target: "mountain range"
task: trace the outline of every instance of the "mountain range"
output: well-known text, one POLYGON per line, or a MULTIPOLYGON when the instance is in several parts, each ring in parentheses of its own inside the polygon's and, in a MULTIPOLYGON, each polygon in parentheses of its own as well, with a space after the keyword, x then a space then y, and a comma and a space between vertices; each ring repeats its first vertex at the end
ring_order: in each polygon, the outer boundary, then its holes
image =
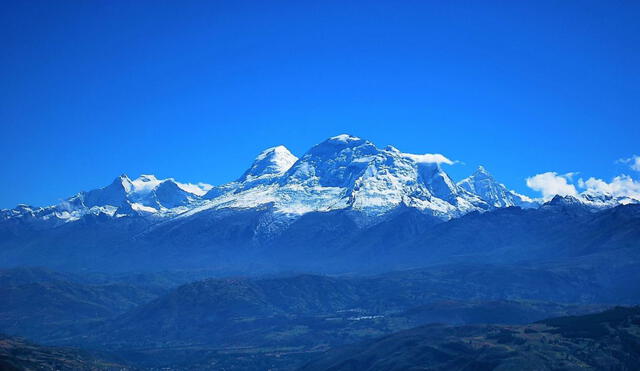
MULTIPOLYGON (((468 253, 487 262, 533 260, 580 254, 570 248, 575 241, 598 232, 599 228, 585 227, 591 223, 604 223, 617 215, 627 215, 635 224, 637 212, 628 199, 622 200, 603 194, 584 193, 577 197, 559 196, 545 203, 516 193, 499 182, 482 167, 456 184, 442 167, 450 161, 440 154, 405 154, 391 146, 381 149, 369 141, 348 135, 338 135, 311 148, 299 159, 281 145, 261 152, 253 163, 236 181, 218 186, 185 183, 144 174, 134 180, 123 174, 106 187, 79 193, 56 205, 45 207, 20 206, 0 212, 0 259, 3 267, 38 265, 70 271, 123 271, 177 269, 218 269, 233 272, 262 272, 286 269, 319 271, 389 270, 387 266, 402 268, 464 259, 468 253)), ((624 246, 634 231, 610 221, 613 229, 609 238, 624 246)))
MULTIPOLYGON (((76 221, 86 215, 104 215, 115 218, 133 215, 141 215, 153 219, 185 218, 210 209, 249 209, 269 205, 277 218, 291 220, 307 213, 337 210, 349 210, 362 215, 360 221, 367 222, 376 221, 400 206, 415 208, 423 213, 447 220, 474 211, 483 211, 504 207, 518 206, 524 208, 539 207, 541 202, 509 190, 481 166, 470 176, 455 183, 441 165, 450 161, 438 154, 419 155, 401 152, 390 145, 381 150, 369 141, 345 134, 328 139, 312 148, 299 159, 283 146, 269 148, 260 153, 248 169, 234 182, 216 186, 201 183, 195 184, 181 183, 173 179, 158 179, 153 175, 143 175, 133 180, 123 174, 106 187, 81 192, 56 205, 41 207, 22 205, 0 212, 0 220, 19 219, 34 219, 52 225, 76 221)), ((604 194, 595 194, 591 191, 577 197, 578 201, 593 207, 611 207, 623 202, 633 202, 638 200, 620 199, 604 194)))
POLYGON ((350 209, 372 219, 403 205, 446 220, 476 210, 488 210, 496 207, 519 206, 536 206, 535 202, 504 187, 482 168, 468 178, 456 184, 441 167, 442 155, 418 155, 403 153, 390 146, 380 149, 370 142, 353 136, 338 135, 315 146, 299 159, 283 146, 272 147, 260 153, 251 166, 234 182, 214 187, 201 183, 197 185, 181 183, 171 179, 158 179, 152 175, 143 175, 133 180, 125 175, 119 176, 108 186, 75 195, 57 205, 41 208, 20 205, 12 210, 3 210, 2 219, 30 217, 55 223, 75 221, 87 214, 103 214, 113 217, 132 215, 144 215, 156 218, 188 217, 208 209, 243 209, 271 205, 279 218, 290 219, 312 212, 350 209))

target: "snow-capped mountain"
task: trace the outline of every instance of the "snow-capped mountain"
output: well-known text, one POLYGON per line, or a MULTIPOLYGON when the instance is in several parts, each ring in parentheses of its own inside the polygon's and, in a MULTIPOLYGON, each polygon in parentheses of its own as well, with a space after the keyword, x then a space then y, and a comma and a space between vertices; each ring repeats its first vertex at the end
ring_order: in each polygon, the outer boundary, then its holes
POLYGON ((331 138, 313 147, 297 161, 291 161, 295 158, 282 146, 261 153, 252 166, 238 181, 212 189, 206 196, 210 201, 188 212, 185 216, 213 208, 252 208, 269 204, 279 213, 296 216, 315 211, 350 209, 372 217, 383 215, 397 207, 403 205, 418 209, 426 213, 447 219, 475 210, 487 210, 491 206, 476 195, 458 187, 437 162, 427 156, 403 153, 392 147, 380 149, 367 140, 347 135, 341 135, 331 138), (273 169, 265 173, 260 169, 273 169))
POLYGON ((269 148, 261 152, 256 158, 249 169, 236 181, 212 188, 204 196, 205 199, 214 199, 224 194, 231 192, 236 192, 261 185, 271 184, 279 179, 298 159, 285 147, 281 145, 269 148))
POLYGON ((606 193, 597 191, 592 189, 588 189, 578 195, 579 201, 588 206, 595 209, 605 209, 613 207, 620 205, 635 204, 639 204, 640 200, 635 198, 629 197, 624 197, 616 196, 606 193))
MULTIPOLYGON (((213 187, 209 185, 180 183, 172 179, 159 179, 152 175, 143 175, 133 180, 122 174, 106 187, 79 193, 56 205, 42 208, 21 205, 11 210, 0 210, 0 219, 22 218, 61 223, 77 220, 86 215, 105 215, 116 218, 130 215, 143 216, 154 219, 187 218, 205 211, 269 208, 276 219, 293 220, 307 213, 347 210, 359 215, 358 220, 365 223, 376 222, 395 209, 406 207, 415 209, 424 214, 446 220, 474 211, 484 211, 503 207, 518 206, 524 208, 537 207, 541 203, 513 191, 497 181, 482 167, 466 178, 456 184, 443 169, 444 156, 436 154, 416 154, 404 153, 391 146, 380 148, 365 139, 343 134, 328 139, 311 148, 299 159, 282 145, 266 149, 260 153, 251 165, 236 181, 213 187)), ((599 209, 637 201, 586 192, 577 197, 578 201, 595 209, 599 209)))
MULTIPOLYGON (((338 135, 316 145, 298 158, 283 146, 270 148, 260 153, 250 167, 233 182, 213 187, 205 184, 189 184, 145 174, 134 179, 122 174, 105 187, 79 193, 53 206, 39 207, 20 205, 12 210, 0 210, 0 262, 5 266, 46 265, 72 271, 111 271, 181 269, 237 269, 241 272, 252 272, 258 267, 293 269, 332 270, 352 272, 354 267, 385 266, 393 260, 413 266, 416 253, 422 254, 422 262, 443 263, 469 255, 475 235, 485 233, 477 249, 485 248, 486 241, 501 241, 503 248, 512 249, 510 255, 492 253, 488 259, 518 259, 523 256, 521 247, 532 241, 527 235, 531 222, 542 232, 551 225, 570 223, 575 236, 586 234, 584 223, 601 217, 616 218, 615 210, 601 210, 630 201, 591 192, 574 197, 557 197, 534 210, 521 210, 535 203, 501 185, 483 168, 456 184, 443 168, 450 161, 440 154, 406 154, 391 146, 379 148, 370 141, 348 135, 338 135)), ((624 241, 636 241, 634 224, 619 224, 628 229, 620 232, 624 241)), ((637 216, 637 207, 627 205, 614 208, 624 215, 637 216)), ((536 243, 532 255, 539 250, 536 243)))
POLYGON ((477 195, 492 206, 498 208, 503 207, 518 206, 524 208, 538 207, 539 203, 526 196, 519 194, 512 190, 507 189, 506 186, 496 181, 494 177, 482 166, 479 166, 477 170, 470 176, 457 183, 459 187, 469 192, 477 195))
POLYGON ((254 161, 250 168, 241 176, 238 182, 242 183, 246 182, 250 182, 278 177, 284 174, 298 159, 284 146, 280 145, 275 147, 269 148, 260 153, 254 161))
POLYGON ((205 183, 196 184, 180 183, 172 179, 158 179, 152 175, 143 175, 133 180, 123 174, 115 179, 112 183, 105 187, 85 192, 81 192, 56 205, 42 208, 21 205, 12 210, 3 210, 1 216, 5 219, 27 216, 39 218, 44 220, 65 222, 77 220, 88 213, 94 215, 103 214, 113 217, 117 217, 129 215, 168 216, 176 215, 188 210, 201 200, 203 195, 212 187, 205 183))

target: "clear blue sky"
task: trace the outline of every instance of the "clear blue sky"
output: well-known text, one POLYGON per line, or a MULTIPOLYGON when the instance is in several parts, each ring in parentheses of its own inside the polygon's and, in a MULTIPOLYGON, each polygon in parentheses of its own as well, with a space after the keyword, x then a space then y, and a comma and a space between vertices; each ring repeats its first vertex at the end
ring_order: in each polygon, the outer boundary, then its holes
POLYGON ((45 206, 80 191, 107 185, 116 175, 150 173, 185 181, 218 184, 238 178, 261 149, 283 143, 297 155, 326 138, 344 132, 372 140, 381 147, 390 143, 406 153, 440 153, 465 163, 446 169, 458 180, 481 164, 510 187, 528 194, 524 178, 545 171, 574 172, 608 179, 624 170, 613 161, 640 152, 640 1, 390 1, 386 2, 304 1, 2 1, 0 11, 0 207, 12 207, 19 202, 45 206))

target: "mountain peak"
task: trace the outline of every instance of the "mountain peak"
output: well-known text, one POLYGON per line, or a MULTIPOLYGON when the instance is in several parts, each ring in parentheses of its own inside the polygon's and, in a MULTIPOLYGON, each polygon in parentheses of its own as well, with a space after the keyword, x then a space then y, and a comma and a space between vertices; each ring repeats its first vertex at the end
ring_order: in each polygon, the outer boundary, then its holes
POLYGON ((353 136, 346 134, 342 134, 327 139, 311 148, 302 158, 306 160, 311 159, 314 161, 328 161, 343 156, 351 157, 352 156, 365 156, 372 155, 379 152, 375 145, 369 141, 353 136))
POLYGON ((155 175, 151 174, 142 174, 136 179, 144 182, 157 181, 158 181, 157 177, 155 175))
POLYGON ((130 181, 133 187, 130 191, 141 193, 147 193, 155 189, 162 181, 156 178, 156 176, 149 174, 143 174, 134 180, 130 181))
POLYGON ((384 149, 386 151, 392 152, 395 153, 401 153, 398 149, 391 145, 387 145, 384 149))
POLYGON ((477 168, 475 173, 477 174, 481 174, 490 175, 490 174, 486 169, 484 166, 480 165, 477 168))
POLYGON ((350 142, 359 141, 363 140, 361 138, 357 137, 347 134, 342 134, 335 136, 328 139, 330 141, 335 141, 347 143, 350 142))
POLYGON ((465 182, 476 182, 484 180, 484 181, 491 182, 496 182, 492 174, 488 172, 484 166, 480 165, 479 165, 473 173, 467 178, 460 182, 460 183, 465 182))
POLYGON ((132 181, 128 176, 128 175, 123 173, 119 177, 115 178, 111 185, 111 187, 115 187, 117 188, 121 187, 123 188, 125 192, 130 192, 133 187, 133 185, 132 181))
POLYGON ((309 152, 323 152, 327 151, 332 152, 336 150, 340 151, 345 148, 352 148, 360 146, 366 144, 375 147, 372 143, 364 139, 347 134, 341 134, 329 138, 313 147, 309 152))
POLYGON ((589 203, 578 197, 573 196, 569 195, 555 195, 552 199, 544 203, 541 207, 541 209, 548 210, 557 210, 571 213, 573 214, 578 213, 586 213, 597 210, 597 207, 589 203))
POLYGON ((257 157, 257 159, 263 159, 269 156, 291 156, 296 157, 283 145, 279 145, 277 146, 268 148, 261 152, 257 157))
POLYGON ((134 185, 131 179, 126 174, 122 174, 114 179, 114 181, 108 186, 101 188, 79 193, 76 197, 82 200, 82 204, 86 207, 90 208, 95 206, 114 205, 119 205, 126 199, 127 195, 134 189, 134 185))
POLYGON ((257 156, 252 165, 241 177, 238 181, 243 182, 249 180, 253 180, 260 177, 270 177, 279 176, 285 173, 298 159, 295 155, 294 155, 283 145, 268 148, 263 151, 257 156))
POLYGON ((568 205, 583 204, 576 197, 569 195, 555 195, 551 200, 545 203, 545 204, 550 205, 568 205))
POLYGON ((524 208, 533 207, 536 205, 532 200, 525 196, 508 189, 502 184, 497 181, 481 164, 474 173, 470 176, 457 183, 459 187, 469 192, 477 195, 490 204, 495 207, 500 207, 519 206, 524 208))

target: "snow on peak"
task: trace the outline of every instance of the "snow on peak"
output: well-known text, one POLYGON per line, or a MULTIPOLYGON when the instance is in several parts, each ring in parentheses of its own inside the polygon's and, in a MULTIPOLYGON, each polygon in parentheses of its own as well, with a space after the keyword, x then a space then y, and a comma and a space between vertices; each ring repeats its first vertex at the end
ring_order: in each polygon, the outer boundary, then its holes
POLYGON ((482 166, 479 166, 475 172, 470 176, 457 183, 460 188, 477 195, 494 207, 507 207, 511 206, 530 207, 538 205, 528 197, 507 189, 504 185, 496 181, 492 175, 482 166))
POLYGON ((329 138, 330 141, 335 141, 342 142, 346 143, 356 141, 360 141, 363 139, 347 134, 342 134, 329 138))
POLYGON ((633 195, 616 195, 610 192, 590 188, 577 195, 577 199, 582 203, 594 209, 603 209, 613 207, 622 204, 636 204, 640 203, 640 199, 633 195))
POLYGON ((479 165, 476 170, 475 174, 483 174, 489 176, 491 176, 485 168, 484 166, 480 165, 479 165))
POLYGON ((330 138, 313 147, 282 175, 256 181, 250 177, 268 156, 260 156, 249 171, 239 181, 215 188, 205 197, 211 200, 207 207, 222 208, 232 207, 243 208, 272 204, 277 211, 287 214, 300 214, 312 211, 324 211, 349 208, 362 212, 367 215, 381 215, 401 205, 408 205, 441 217, 449 217, 473 210, 485 209, 489 206, 477 197, 459 190, 438 164, 445 162, 452 162, 442 155, 431 154, 421 155, 404 154, 391 146, 381 150, 367 140, 344 134, 330 138))
POLYGON ((122 187, 126 193, 131 192, 133 185, 131 179, 125 174, 121 174, 120 176, 115 179, 109 187, 122 187))
MULTIPOLYGON (((171 217, 179 215, 186 217, 207 209, 253 208, 267 205, 280 215, 288 218, 309 212, 348 209, 356 211, 363 215, 377 217, 403 206, 415 208, 425 213, 446 219, 462 215, 473 210, 482 211, 497 207, 516 206, 529 207, 538 206, 534 201, 507 188, 492 177, 482 166, 471 175, 456 185, 440 165, 456 163, 442 154, 436 153, 415 154, 402 152, 391 145, 381 149, 371 142, 345 133, 330 138, 314 146, 299 159, 285 147, 280 145, 266 149, 257 156, 250 167, 237 181, 214 187, 207 184, 179 183, 172 178, 162 179, 150 174, 144 174, 132 180, 124 174, 105 187, 78 194, 42 213, 54 213, 72 220, 88 213, 102 212, 117 215, 149 215, 171 217)), ((594 196, 593 202, 606 202, 594 196)))
POLYGON ((284 153, 291 154, 289 150, 284 146, 282 145, 278 145, 280 146, 270 147, 262 151, 254 160, 255 161, 260 161, 273 156, 279 153, 284 153))
POLYGON ((150 192, 156 188, 162 181, 158 180, 154 175, 149 175, 143 174, 136 179, 132 181, 133 189, 128 192, 142 193, 146 193, 150 192))
POLYGON ((563 196, 559 195, 555 195, 552 199, 544 204, 546 206, 550 205, 553 206, 576 205, 583 205, 583 202, 582 202, 577 198, 573 196, 569 195, 565 195, 563 196))
POLYGON ((289 151, 285 146, 280 145, 278 146, 269 148, 263 151, 257 156, 252 165, 241 177, 238 182, 248 181, 263 177, 272 177, 281 175, 291 168, 298 158, 289 151))
POLYGON ((158 179, 155 175, 149 174, 143 174, 134 180, 130 181, 132 188, 126 193, 133 193, 139 195, 143 195, 157 190, 161 185, 169 183, 175 185, 174 189, 176 188, 200 197, 213 187, 209 184, 203 183, 191 184, 193 183, 181 183, 172 178, 162 179, 158 179))
POLYGON ((140 215, 141 210, 148 214, 152 214, 160 216, 170 216, 184 211, 201 200, 200 196, 212 187, 202 183, 196 185, 175 182, 172 178, 166 179, 158 179, 155 175, 143 174, 132 181, 125 173, 114 179, 110 184, 104 187, 81 192, 55 205, 37 209, 43 219, 56 218, 67 222, 77 220, 85 215, 91 214, 124 215, 129 212, 133 215, 140 215))
POLYGON ((180 188, 186 192, 191 193, 197 196, 204 196, 207 192, 213 188, 213 186, 209 184, 201 182, 197 183, 183 183, 175 182, 178 186, 180 188))
POLYGON ((155 175, 151 174, 142 174, 135 180, 138 180, 144 182, 153 182, 158 181, 157 177, 155 175))
POLYGON ((144 174, 132 181, 132 189, 127 194, 126 198, 135 204, 142 205, 135 210, 140 211, 142 206, 146 207, 145 211, 151 212, 151 209, 160 210, 167 210, 189 205, 197 200, 213 187, 204 183, 193 184, 189 183, 181 183, 176 181, 172 178, 158 179, 155 175, 144 174))

